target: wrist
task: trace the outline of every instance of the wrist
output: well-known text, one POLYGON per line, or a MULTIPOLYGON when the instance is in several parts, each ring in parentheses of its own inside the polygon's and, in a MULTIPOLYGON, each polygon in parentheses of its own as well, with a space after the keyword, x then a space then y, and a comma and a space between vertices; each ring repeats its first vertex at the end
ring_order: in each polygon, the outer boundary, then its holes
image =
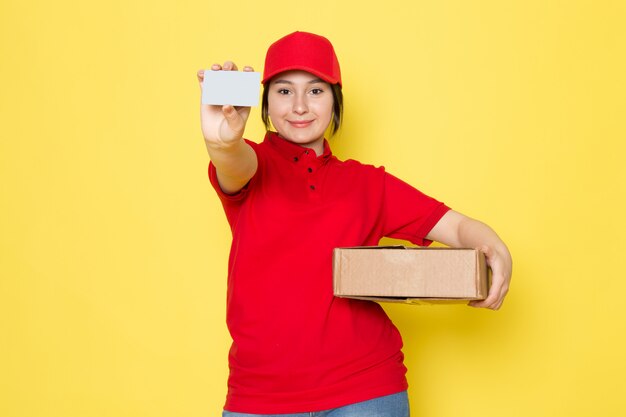
POLYGON ((205 138, 205 142, 207 149, 210 153, 212 151, 219 152, 234 153, 239 151, 245 142, 241 136, 237 138, 225 140, 221 139, 209 139, 205 138))

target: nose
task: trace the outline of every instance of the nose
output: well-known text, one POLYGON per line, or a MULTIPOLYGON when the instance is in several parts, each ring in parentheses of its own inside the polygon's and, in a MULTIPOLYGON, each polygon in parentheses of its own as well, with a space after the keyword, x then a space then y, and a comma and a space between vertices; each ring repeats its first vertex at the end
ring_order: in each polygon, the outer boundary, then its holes
POLYGON ((297 114, 304 114, 309 111, 308 110, 307 98, 305 94, 295 94, 294 98, 293 107, 293 112, 297 114))

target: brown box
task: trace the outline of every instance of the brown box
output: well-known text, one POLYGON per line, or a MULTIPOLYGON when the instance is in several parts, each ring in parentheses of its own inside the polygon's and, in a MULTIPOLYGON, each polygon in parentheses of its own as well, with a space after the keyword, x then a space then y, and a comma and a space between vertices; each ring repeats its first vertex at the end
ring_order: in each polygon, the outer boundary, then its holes
POLYGON ((333 255, 334 292, 335 296, 381 301, 417 304, 437 302, 464 302, 486 298, 488 291, 488 270, 483 253, 474 249, 406 247, 402 246, 384 247, 371 247, 335 248, 333 255))

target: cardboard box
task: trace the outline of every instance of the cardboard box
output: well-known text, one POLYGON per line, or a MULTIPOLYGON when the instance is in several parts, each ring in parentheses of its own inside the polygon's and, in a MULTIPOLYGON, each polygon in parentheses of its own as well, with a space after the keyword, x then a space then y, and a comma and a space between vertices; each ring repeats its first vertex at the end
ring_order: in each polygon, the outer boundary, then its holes
POLYGON ((390 302, 398 302, 416 304, 438 302, 464 302, 487 298, 489 282, 488 270, 483 253, 474 249, 406 247, 402 246, 384 247, 375 247, 335 248, 333 255, 334 292, 335 296, 390 302))

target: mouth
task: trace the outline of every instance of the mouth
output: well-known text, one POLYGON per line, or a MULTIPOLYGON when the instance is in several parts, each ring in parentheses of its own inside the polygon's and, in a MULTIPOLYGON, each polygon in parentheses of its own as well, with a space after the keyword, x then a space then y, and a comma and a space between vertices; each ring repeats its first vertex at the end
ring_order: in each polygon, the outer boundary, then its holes
POLYGON ((314 122, 312 121, 314 120, 295 120, 291 121, 288 121, 288 123, 292 126, 296 128, 303 128, 307 127, 314 122))

